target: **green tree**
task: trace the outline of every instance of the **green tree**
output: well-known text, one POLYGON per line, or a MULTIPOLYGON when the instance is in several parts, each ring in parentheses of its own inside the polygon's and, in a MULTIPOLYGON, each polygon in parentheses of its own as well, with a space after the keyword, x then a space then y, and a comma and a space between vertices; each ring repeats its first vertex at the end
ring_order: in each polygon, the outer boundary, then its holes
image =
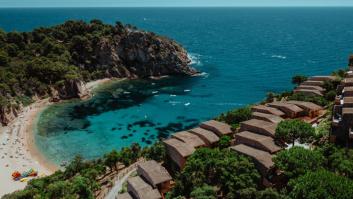
POLYGON ((331 199, 353 199, 353 181, 347 178, 340 176, 328 171, 324 170, 319 170, 314 172, 310 171, 304 175, 289 182, 289 186, 290 190, 289 196, 294 199, 316 199, 320 198, 331 199))
POLYGON ((277 139, 282 140, 288 143, 292 143, 293 147, 294 145, 296 140, 300 140, 298 141, 302 143, 308 142, 310 138, 314 137, 315 133, 315 129, 309 124, 302 121, 298 119, 295 119, 291 120, 287 120, 281 121, 278 125, 276 129, 275 136, 277 139))
POLYGON ((193 190, 206 184, 213 186, 218 187, 221 195, 237 195, 240 190, 253 187, 253 188, 257 188, 257 183, 260 178, 260 176, 253 163, 248 158, 226 149, 221 150, 219 149, 200 148, 189 157, 184 168, 177 177, 176 181, 176 185, 172 193, 173 197, 182 195, 188 197, 193 190))
POLYGON ((293 77, 292 78, 292 83, 298 85, 299 85, 308 79, 306 76, 302 75, 297 75, 293 77))
POLYGON ((217 195, 215 191, 215 188, 211 186, 207 185, 203 185, 202 187, 199 187, 195 189, 191 192, 190 196, 195 199, 216 199, 217 197, 217 195))
POLYGON ((237 109, 236 109, 220 115, 217 119, 217 120, 222 121, 226 123, 231 125, 235 128, 239 126, 239 123, 250 119, 251 117, 252 112, 251 111, 251 107, 249 106, 241 108, 237 109))
POLYGON ((149 147, 144 148, 144 150, 142 152, 142 156, 146 158, 148 160, 156 160, 157 162, 161 162, 166 160, 166 149, 163 143, 161 142, 156 142, 156 143, 149 147))
POLYGON ((281 170, 285 172, 283 173, 289 178, 295 178, 299 176, 304 174, 309 171, 314 171, 318 169, 323 168, 324 162, 325 164, 325 159, 321 152, 314 150, 304 149, 306 148, 300 147, 295 146, 287 150, 284 150, 278 153, 273 159, 276 167, 281 170))
POLYGON ((115 150, 112 150, 112 151, 104 156, 104 164, 109 167, 112 172, 113 168, 117 171, 118 170, 116 165, 120 158, 120 154, 115 150))
POLYGON ((0 50, 0 66, 7 66, 8 62, 9 64, 10 59, 7 53, 8 52, 6 52, 2 50, 0 50))
POLYGON ((218 143, 218 147, 221 149, 228 148, 231 144, 231 137, 229 136, 224 135, 226 136, 222 136, 219 141, 218 143))

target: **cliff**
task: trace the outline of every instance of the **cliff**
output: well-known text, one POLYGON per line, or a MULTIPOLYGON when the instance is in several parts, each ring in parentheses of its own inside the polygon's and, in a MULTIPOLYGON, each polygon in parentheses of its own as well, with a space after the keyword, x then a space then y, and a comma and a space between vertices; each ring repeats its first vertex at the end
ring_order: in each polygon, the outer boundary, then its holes
POLYGON ((146 78, 176 75, 190 76, 198 73, 195 69, 189 66, 190 62, 186 50, 173 40, 149 32, 143 31, 129 25, 125 26, 118 22, 114 26, 105 24, 98 20, 94 20, 89 23, 81 21, 68 21, 63 24, 49 28, 40 28, 30 32, 19 33, 15 32, 5 33, 0 31, 0 56, 1 54, 0 69, 6 74, 0 77, 0 122, 6 126, 16 115, 22 102, 17 99, 51 96, 52 101, 59 101, 63 99, 78 98, 86 98, 89 94, 84 86, 84 82, 110 77, 125 78, 146 78))

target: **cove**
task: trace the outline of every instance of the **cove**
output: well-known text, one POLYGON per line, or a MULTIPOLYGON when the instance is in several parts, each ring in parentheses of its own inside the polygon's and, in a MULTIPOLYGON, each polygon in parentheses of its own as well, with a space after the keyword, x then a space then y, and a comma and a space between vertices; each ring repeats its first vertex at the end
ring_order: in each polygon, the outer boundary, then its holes
POLYGON ((159 81, 134 81, 110 84, 98 91, 92 99, 84 102, 73 101, 48 107, 38 118, 36 140, 38 148, 51 160, 57 163, 69 160, 76 154, 80 154, 89 159, 98 157, 114 148, 119 149, 136 141, 144 146, 157 140, 159 136, 168 136, 172 133, 192 126, 202 121, 210 119, 223 112, 242 106, 258 102, 265 98, 266 93, 270 91, 278 92, 292 89, 291 77, 297 74, 312 75, 325 75, 339 68, 346 67, 348 54, 352 54, 353 34, 353 8, 65 8, 53 9, 0 9, 0 26, 6 30, 27 31, 39 26, 46 26, 58 24, 70 19, 81 19, 87 21, 96 18, 111 24, 118 20, 174 39, 185 47, 193 58, 195 67, 204 73, 203 77, 167 79, 159 81))

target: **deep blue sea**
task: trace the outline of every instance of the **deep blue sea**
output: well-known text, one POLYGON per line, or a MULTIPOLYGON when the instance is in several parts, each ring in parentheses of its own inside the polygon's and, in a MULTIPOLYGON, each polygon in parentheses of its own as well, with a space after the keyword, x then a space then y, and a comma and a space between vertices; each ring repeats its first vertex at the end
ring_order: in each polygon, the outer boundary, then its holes
POLYGON ((96 18, 108 23, 119 21, 135 25, 140 28, 158 33, 174 39, 183 45, 188 51, 193 60, 193 66, 205 74, 200 77, 177 79, 164 79, 160 81, 150 81, 140 80, 120 82, 106 85, 98 89, 92 99, 84 102, 74 101, 52 106, 39 115, 36 131, 36 142, 39 149, 51 160, 56 163, 70 159, 77 154, 90 158, 98 157, 112 149, 119 149, 136 142, 144 146, 154 142, 160 137, 168 137, 171 133, 190 128, 205 120, 212 118, 225 111, 261 101, 269 91, 279 92, 291 89, 290 79, 294 74, 315 75, 325 75, 336 69, 345 67, 349 56, 353 51, 353 8, 98 8, 72 8, 68 9, 0 9, 0 27, 8 31, 29 31, 36 27, 55 25, 70 19, 81 19, 87 21, 96 18))

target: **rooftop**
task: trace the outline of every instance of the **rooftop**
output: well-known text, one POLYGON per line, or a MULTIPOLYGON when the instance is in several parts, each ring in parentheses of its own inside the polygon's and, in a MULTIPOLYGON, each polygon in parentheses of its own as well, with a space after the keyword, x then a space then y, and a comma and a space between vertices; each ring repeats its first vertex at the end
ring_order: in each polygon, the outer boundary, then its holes
POLYGON ((232 134, 234 132, 231 130, 231 126, 222 122, 221 122, 214 120, 209 120, 211 121, 207 121, 200 124, 200 127, 204 129, 209 130, 215 133, 219 136, 228 135, 228 134, 232 134))
POLYGON ((297 106, 296 105, 285 102, 271 102, 273 103, 268 103, 268 105, 274 107, 279 108, 284 110, 288 110, 295 113, 299 113, 303 111, 304 110, 297 106))
POLYGON ((237 138, 244 138, 253 142, 253 144, 258 145, 259 145, 268 152, 273 153, 275 153, 283 149, 280 146, 276 145, 273 138, 255 133, 247 131, 243 131, 243 132, 238 133, 234 136, 237 138))
POLYGON ((316 90, 321 92, 325 91, 325 89, 319 86, 304 85, 299 85, 299 86, 295 88, 299 90, 301 89, 308 90, 316 90))
POLYGON ((275 108, 270 107, 262 105, 256 105, 258 106, 253 106, 252 109, 252 111, 257 112, 267 113, 279 116, 283 116, 286 114, 281 111, 275 108))
POLYGON ((308 80, 311 81, 331 81, 336 79, 336 77, 334 76, 311 76, 313 77, 309 77, 308 80))
POLYGON ((288 101, 287 103, 293 104, 299 107, 307 110, 316 111, 323 110, 323 107, 320 106, 314 103, 310 102, 301 101, 297 101, 291 100, 293 101, 288 101))
POLYGON ((248 156, 252 158, 257 162, 263 167, 260 171, 261 171, 263 175, 274 166, 274 164, 272 160, 272 156, 270 153, 260 150, 253 148, 242 144, 238 144, 240 145, 233 146, 229 148, 241 154, 248 156))
POLYGON ((296 89, 295 88, 294 93, 303 93, 312 94, 320 96, 324 96, 323 95, 320 91, 316 90, 304 89, 296 89))
POLYGON ((274 123, 278 123, 284 120, 280 117, 276 115, 264 113, 258 112, 253 112, 252 114, 252 118, 255 119, 263 120, 266 121, 274 123))
POLYGON ((173 138, 162 141, 166 144, 166 145, 175 149, 181 156, 186 157, 190 156, 195 150, 193 147, 185 143, 174 138, 173 138))
POLYGON ((138 170, 139 175, 142 175, 150 184, 154 185, 154 186, 164 182, 172 180, 172 178, 166 169, 154 160, 152 160, 145 162, 138 165, 138 170))
POLYGON ((199 128, 195 128, 190 130, 188 130, 192 133, 198 136, 203 138, 209 142, 211 144, 215 143, 219 141, 219 137, 214 133, 208 130, 204 129, 197 127, 199 128))
POLYGON ((141 177, 137 176, 135 177, 129 178, 127 182, 128 184, 128 189, 129 189, 130 186, 133 190, 128 190, 129 192, 133 193, 134 196, 139 199, 158 199, 162 198, 160 194, 156 189, 152 189, 152 187, 145 182, 141 177))
POLYGON ((185 131, 181 131, 183 132, 179 132, 172 135, 172 138, 174 138, 186 143, 187 144, 192 146, 196 148, 201 146, 205 146, 205 144, 203 140, 198 136, 189 132, 185 131))
POLYGON ((300 85, 310 85, 317 86, 321 86, 325 83, 322 81, 312 81, 308 80, 304 82, 300 85))
POLYGON ((352 115, 353 113, 353 108, 348 108, 344 107, 343 109, 342 107, 342 115, 352 115))
MULTIPOLYGON (((267 135, 272 136, 274 136, 276 129, 277 125, 273 123, 261 120, 256 119, 252 119, 247 121, 241 122, 241 130, 246 130, 248 129, 243 127, 246 126, 248 126, 258 128, 256 129, 261 129, 265 130, 267 135)), ((262 133, 260 132, 255 132, 258 133, 262 133)))

